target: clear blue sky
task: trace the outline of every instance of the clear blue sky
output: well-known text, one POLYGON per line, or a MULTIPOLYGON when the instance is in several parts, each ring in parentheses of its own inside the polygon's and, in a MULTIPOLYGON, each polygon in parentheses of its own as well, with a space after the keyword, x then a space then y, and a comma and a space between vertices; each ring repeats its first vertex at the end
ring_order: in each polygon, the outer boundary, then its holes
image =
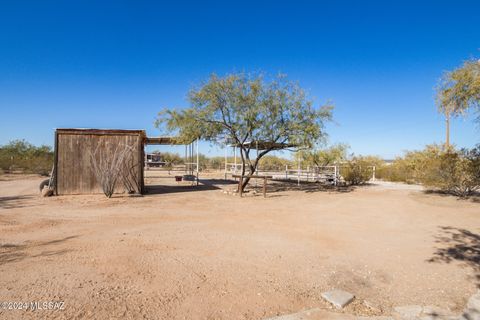
MULTIPOLYGON (((262 71, 273 74, 283 72, 307 89, 319 105, 330 99, 336 106, 334 113, 335 123, 328 125, 330 143, 346 142, 356 154, 376 154, 389 159, 405 150, 422 148, 425 144, 444 141, 444 123, 434 106, 434 88, 443 71, 454 68, 467 58, 480 56, 480 2, 476 1, 281 1, 220 1, 216 2, 148 1, 0 1, 0 145, 14 139, 25 139, 35 144, 53 144, 53 130, 58 127, 145 128, 150 135, 159 134, 152 124, 157 112, 164 107, 187 106, 186 94, 190 87, 205 79, 213 72, 221 74, 237 71, 262 71)), ((470 118, 453 121, 452 140, 456 145, 469 147, 480 141, 480 129, 470 118)), ((216 149, 202 143, 202 152, 219 153, 216 149)))

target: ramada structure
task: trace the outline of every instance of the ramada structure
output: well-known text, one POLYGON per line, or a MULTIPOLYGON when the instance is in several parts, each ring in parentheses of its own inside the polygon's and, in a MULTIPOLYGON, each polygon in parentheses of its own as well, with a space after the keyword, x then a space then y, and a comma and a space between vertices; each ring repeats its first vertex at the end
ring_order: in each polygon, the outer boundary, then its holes
POLYGON ((113 170, 121 171, 122 175, 117 182, 128 188, 127 192, 141 194, 146 192, 144 177, 145 145, 185 145, 186 156, 189 160, 187 168, 190 175, 195 177, 198 185, 198 140, 186 144, 173 137, 147 137, 145 130, 94 129, 56 129, 55 134, 55 142, 54 169, 51 179, 53 188, 56 195, 102 193, 102 188, 98 178, 98 171, 113 170), (196 160, 193 156, 196 145, 196 160))

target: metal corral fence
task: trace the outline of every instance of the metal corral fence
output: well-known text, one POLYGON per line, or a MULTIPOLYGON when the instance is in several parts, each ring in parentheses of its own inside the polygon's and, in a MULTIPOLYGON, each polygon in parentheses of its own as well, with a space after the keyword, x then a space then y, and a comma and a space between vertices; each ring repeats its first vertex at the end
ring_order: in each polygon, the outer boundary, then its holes
MULTIPOLYGON (((297 183, 304 182, 315 182, 325 184, 336 185, 344 180, 341 174, 345 166, 340 165, 322 166, 308 166, 305 168, 285 165, 285 168, 281 169, 266 170, 259 167, 255 174, 259 176, 264 175, 272 176, 272 180, 282 180, 297 181, 297 183)), ((242 164, 226 163, 225 168, 225 178, 226 180, 228 175, 236 175, 241 173, 242 169, 242 164)), ((375 181, 375 166, 368 166, 372 171, 371 181, 375 181)))

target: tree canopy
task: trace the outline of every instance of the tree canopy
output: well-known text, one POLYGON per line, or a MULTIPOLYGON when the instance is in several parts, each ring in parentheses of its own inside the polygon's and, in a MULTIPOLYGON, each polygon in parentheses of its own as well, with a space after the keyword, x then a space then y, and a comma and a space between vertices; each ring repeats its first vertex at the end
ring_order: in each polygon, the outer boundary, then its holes
POLYGON ((323 149, 314 149, 304 150, 300 151, 298 155, 302 163, 313 166, 325 166, 337 164, 347 159, 349 146, 347 144, 343 144, 339 143, 323 149))
POLYGON ((480 111, 480 60, 473 60, 473 59, 464 62, 462 66, 452 71, 446 73, 442 78, 437 91, 437 103, 440 111, 445 114, 460 115, 464 114, 470 109, 476 109, 476 111, 480 111))
MULTIPOLYGON (((273 146, 260 151, 255 159, 251 159, 251 151, 256 145, 248 142, 263 141, 277 144, 298 146, 302 148, 310 148, 325 137, 324 122, 331 119, 332 106, 328 105, 316 107, 301 87, 296 83, 289 81, 283 76, 279 76, 269 82, 263 76, 240 73, 228 75, 224 77, 213 75, 204 83, 190 91, 189 100, 192 105, 188 108, 179 110, 167 109, 159 113, 156 124, 159 128, 163 126, 171 133, 175 133, 181 141, 188 142, 200 138, 217 143, 224 143, 233 144, 239 146, 242 163, 242 174, 248 169, 249 175, 253 175, 261 158, 275 148, 273 146)), ((249 182, 247 178, 243 187, 249 182)))

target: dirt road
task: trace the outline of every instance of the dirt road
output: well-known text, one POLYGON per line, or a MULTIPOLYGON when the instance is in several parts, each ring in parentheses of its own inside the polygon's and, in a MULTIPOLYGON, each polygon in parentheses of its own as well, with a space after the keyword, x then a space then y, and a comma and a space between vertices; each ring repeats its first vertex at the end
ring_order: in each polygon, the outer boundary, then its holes
POLYGON ((0 310, 0 319, 79 319, 84 318, 111 319, 258 319, 313 307, 330 308, 321 298, 320 293, 336 287, 356 294, 356 301, 343 311, 352 314, 389 313, 394 306, 411 304, 436 305, 459 312, 480 283, 479 254, 465 249, 480 244, 480 203, 425 193, 416 189, 373 186, 341 191, 295 190, 276 190, 265 199, 260 196, 241 198, 223 193, 221 189, 232 187, 211 179, 207 185, 196 189, 180 185, 152 188, 152 194, 135 198, 123 196, 107 199, 102 195, 41 198, 36 192, 40 177, 3 177, 0 182, 0 302, 63 302, 62 310, 19 310, 0 310), (375 305, 383 312, 373 311, 363 306, 364 299, 375 305))

